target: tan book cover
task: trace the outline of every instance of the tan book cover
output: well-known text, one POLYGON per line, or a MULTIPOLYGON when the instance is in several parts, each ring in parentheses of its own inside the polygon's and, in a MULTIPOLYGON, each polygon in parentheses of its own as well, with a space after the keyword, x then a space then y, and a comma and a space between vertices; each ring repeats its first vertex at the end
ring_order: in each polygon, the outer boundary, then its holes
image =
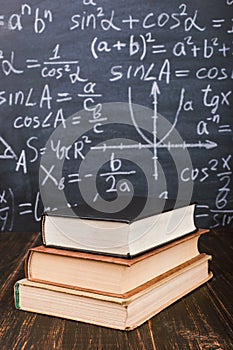
POLYGON ((162 274, 199 255, 198 244, 199 237, 209 230, 201 229, 196 232, 192 233, 172 242, 133 258, 121 258, 104 255, 81 252, 52 248, 41 246, 33 248, 29 250, 25 265, 25 274, 28 279, 34 281, 57 285, 61 285, 78 289, 86 289, 98 291, 100 293, 112 293, 117 295, 129 292, 162 274))
POLYGON ((172 270, 163 274, 139 287, 132 292, 119 296, 95 293, 94 291, 84 290, 80 290, 31 281, 27 279, 20 280, 15 285, 15 305, 17 309, 80 321, 122 330, 130 330, 135 328, 168 306, 184 296, 210 279, 212 275, 209 271, 208 262, 211 257, 205 254, 200 255, 172 270))

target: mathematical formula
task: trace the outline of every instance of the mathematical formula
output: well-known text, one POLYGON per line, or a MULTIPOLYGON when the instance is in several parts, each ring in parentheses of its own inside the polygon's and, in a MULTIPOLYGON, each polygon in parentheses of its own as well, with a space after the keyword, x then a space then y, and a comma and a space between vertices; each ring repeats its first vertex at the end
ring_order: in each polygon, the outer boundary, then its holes
POLYGON ((0 197, 0 231, 20 230, 27 219, 31 221, 31 227, 38 227, 44 209, 40 189, 50 185, 53 191, 72 193, 71 205, 78 205, 80 197, 79 186, 86 183, 86 188, 91 188, 91 181, 98 183, 97 189, 93 190, 92 197, 94 203, 98 197, 132 192, 131 182, 139 192, 145 187, 142 172, 157 196, 165 198, 176 196, 175 187, 193 186, 193 199, 197 204, 196 218, 198 226, 211 227, 233 225, 232 172, 232 91, 233 19, 232 14, 233 2, 229 0, 213 3, 208 0, 211 11, 205 11, 209 4, 198 1, 193 5, 183 1, 163 3, 120 1, 118 7, 114 1, 84 0, 76 3, 69 1, 65 6, 60 0, 55 3, 47 2, 35 6, 28 3, 5 5, 0 9, 0 33, 2 38, 0 46, 0 154, 1 174, 0 197), (121 110, 110 113, 105 107, 109 103, 123 103, 127 105, 121 115, 121 110), (52 159, 49 165, 41 163, 41 159, 49 154, 52 159), (65 171, 61 174, 56 171, 62 161, 65 171), (85 171, 81 171, 81 163, 90 162, 85 171), (167 185, 159 183, 164 175, 167 185), (57 130, 61 130, 58 138, 54 136, 57 130), (190 162, 180 161, 190 156, 190 162), (148 111, 141 110, 139 106, 147 107, 148 111))

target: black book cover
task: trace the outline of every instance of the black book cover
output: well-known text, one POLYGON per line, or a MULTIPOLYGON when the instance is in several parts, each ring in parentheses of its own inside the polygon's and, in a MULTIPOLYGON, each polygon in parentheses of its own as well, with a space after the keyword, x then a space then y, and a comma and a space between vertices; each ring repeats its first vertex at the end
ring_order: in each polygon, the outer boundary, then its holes
MULTIPOLYGON (((191 204, 183 202, 178 202, 172 199, 161 199, 149 197, 133 197, 129 204, 123 209, 119 211, 113 212, 107 212, 102 209, 103 207, 100 201, 92 204, 96 207, 94 208, 86 203, 83 203, 77 206, 73 207, 59 208, 55 210, 47 211, 43 214, 51 216, 60 216, 85 219, 100 220, 109 220, 114 221, 125 222, 129 224, 135 221, 164 212, 176 209, 182 207, 186 207, 191 204)), ((111 205, 111 201, 109 201, 109 205, 111 205)))

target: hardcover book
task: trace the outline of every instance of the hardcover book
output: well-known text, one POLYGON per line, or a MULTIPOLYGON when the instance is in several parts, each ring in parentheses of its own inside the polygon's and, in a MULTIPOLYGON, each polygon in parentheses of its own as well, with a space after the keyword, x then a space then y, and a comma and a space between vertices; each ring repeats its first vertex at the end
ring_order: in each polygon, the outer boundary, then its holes
POLYGON ((74 209, 74 211, 69 208, 47 212, 43 217, 42 230, 43 243, 47 246, 58 247, 82 251, 95 252, 126 257, 134 256, 148 250, 178 238, 188 233, 195 231, 194 215, 195 205, 193 204, 188 205, 178 204, 174 201, 170 200, 154 199, 149 201, 149 205, 142 206, 145 204, 143 199, 137 198, 132 204, 119 213, 109 213, 97 212, 84 205, 74 209))
POLYGON ((101 294, 84 290, 80 290, 31 281, 27 279, 20 280, 15 285, 15 304, 17 309, 60 317, 72 320, 80 321, 122 330, 130 330, 140 325, 171 304, 207 281, 213 276, 208 271, 208 261, 211 257, 205 254, 201 254, 187 262, 163 274, 148 282, 131 293, 116 297, 115 295, 101 294))
POLYGON ((191 259, 199 254, 198 245, 199 237, 209 230, 200 229, 196 232, 190 234, 140 255, 133 258, 122 258, 90 253, 80 252, 41 246, 29 249, 25 265, 25 275, 29 280, 79 289, 91 290, 97 293, 111 293, 117 295, 123 294, 133 290, 146 283, 154 278, 191 259))

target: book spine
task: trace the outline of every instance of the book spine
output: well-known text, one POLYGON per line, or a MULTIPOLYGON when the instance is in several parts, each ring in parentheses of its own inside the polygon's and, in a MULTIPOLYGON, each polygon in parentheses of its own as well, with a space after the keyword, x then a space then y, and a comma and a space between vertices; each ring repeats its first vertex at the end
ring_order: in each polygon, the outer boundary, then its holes
POLYGON ((33 253, 33 250, 31 249, 30 248, 27 252, 27 253, 24 263, 24 272, 26 277, 29 278, 30 278, 30 265, 31 257, 33 253))
POLYGON ((45 226, 46 214, 44 214, 42 215, 41 226, 41 231, 42 241, 44 245, 46 245, 45 232, 45 226))
POLYGON ((16 309, 20 309, 19 300, 19 284, 17 281, 14 286, 14 300, 16 309))

